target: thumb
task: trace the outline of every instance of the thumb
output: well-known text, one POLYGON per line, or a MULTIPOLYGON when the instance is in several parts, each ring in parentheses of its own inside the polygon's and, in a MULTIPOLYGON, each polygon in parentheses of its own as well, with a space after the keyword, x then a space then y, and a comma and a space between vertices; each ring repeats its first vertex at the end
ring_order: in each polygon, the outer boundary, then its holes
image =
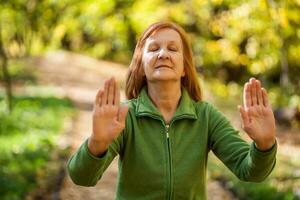
POLYGON ((124 105, 120 107, 119 106, 118 115, 118 121, 123 124, 125 123, 126 116, 129 109, 128 105, 124 105))

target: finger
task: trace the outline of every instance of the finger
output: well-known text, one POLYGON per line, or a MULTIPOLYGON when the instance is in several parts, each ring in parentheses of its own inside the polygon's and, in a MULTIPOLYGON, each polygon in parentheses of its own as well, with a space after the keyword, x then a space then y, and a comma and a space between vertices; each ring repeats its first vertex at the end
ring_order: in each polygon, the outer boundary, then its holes
POLYGON ((97 106, 101 106, 101 103, 103 91, 102 90, 98 90, 95 101, 95 105, 97 106))
POLYGON ((251 78, 250 81, 251 93, 252 105, 257 105, 257 96, 256 87, 255 78, 251 78))
POLYGON ((94 104, 93 111, 96 112, 100 109, 101 105, 102 98, 103 92, 102 90, 98 90, 95 100, 94 104))
POLYGON ((130 108, 126 105, 124 105, 119 108, 118 117, 118 121, 123 124, 125 124, 125 121, 127 113, 129 109, 130 108))
POLYGON ((238 107, 240 112, 241 117, 243 122, 244 127, 245 127, 249 126, 250 122, 250 119, 247 112, 246 113, 245 108, 239 105, 238 107))
POLYGON ((268 107, 269 106, 269 102, 267 92, 263 87, 261 90, 262 91, 263 103, 265 107, 268 107))
POLYGON ((250 84, 247 82, 244 86, 243 101, 243 103, 245 108, 249 108, 252 104, 251 93, 250 88, 250 84))
POLYGON ((261 84, 259 80, 256 80, 256 85, 257 99, 258 105, 263 105, 263 99, 262 95, 261 84))
POLYGON ((102 104, 102 100, 104 92, 102 90, 101 93, 100 92, 98 103, 99 101, 98 105, 101 106, 102 104))
POLYGON ((114 87, 115 82, 113 76, 110 80, 108 90, 108 97, 107 101, 109 105, 113 105, 114 97, 114 89, 115 85, 114 87))
POLYGON ((102 96, 101 106, 106 105, 107 104, 107 100, 108 90, 109 80, 106 80, 105 82, 103 95, 102 96))
POLYGON ((120 103, 120 91, 118 82, 116 80, 115 85, 115 90, 114 101, 114 105, 119 105, 120 103))

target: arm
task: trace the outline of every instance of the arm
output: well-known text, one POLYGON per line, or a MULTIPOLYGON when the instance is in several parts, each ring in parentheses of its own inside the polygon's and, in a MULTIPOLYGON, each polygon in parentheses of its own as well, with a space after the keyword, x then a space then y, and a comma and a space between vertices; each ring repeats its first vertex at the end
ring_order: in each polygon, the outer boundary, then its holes
POLYGON ((73 182, 78 185, 85 186, 94 186, 102 176, 104 172, 108 167, 115 157, 121 151, 123 144, 123 132, 118 139, 113 141, 105 152, 100 156, 96 156, 92 154, 88 148, 88 139, 82 144, 76 152, 72 155, 67 164, 67 170, 73 182))
MULTIPOLYGON (((244 90, 244 102, 247 107, 248 105, 248 114, 247 112, 248 121, 245 122, 242 116, 244 129, 253 140, 251 145, 247 144, 238 134, 238 132, 232 127, 227 119, 218 111, 212 107, 210 113, 210 147, 219 159, 240 179, 246 181, 252 181, 256 182, 264 180, 271 172, 275 165, 276 159, 276 154, 277 146, 275 138, 275 121, 273 125, 272 119, 274 119, 272 113, 268 113, 268 116, 258 114, 254 116, 253 114, 259 112, 255 109, 265 105, 257 104, 254 105, 253 102, 248 102, 250 97, 252 99, 252 95, 246 92, 251 92, 252 86, 247 83, 244 90), (260 123, 256 122, 261 119, 260 123)), ((264 102, 268 102, 266 98, 264 102)), ((261 108, 262 111, 265 108, 261 108)), ((243 116, 246 113, 242 113, 243 116)))
POLYGON ((124 105, 120 107, 120 93, 118 85, 115 80, 112 78, 105 82, 104 90, 99 90, 95 99, 93 115, 93 132, 90 136, 70 159, 67 167, 69 174, 75 184, 89 186, 95 185, 111 162, 116 155, 122 150, 123 138, 122 132, 125 127, 125 121, 128 110, 128 106, 124 105))

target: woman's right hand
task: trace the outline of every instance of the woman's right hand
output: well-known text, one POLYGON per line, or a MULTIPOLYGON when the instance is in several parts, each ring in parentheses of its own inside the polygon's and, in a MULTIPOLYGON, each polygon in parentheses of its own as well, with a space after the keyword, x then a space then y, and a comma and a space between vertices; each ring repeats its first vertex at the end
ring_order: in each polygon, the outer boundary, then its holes
POLYGON ((104 91, 100 89, 97 93, 94 105, 93 118, 93 130, 92 134, 89 139, 88 144, 89 151, 95 156, 99 156, 105 152, 113 140, 119 136, 122 131, 125 127, 125 121, 126 115, 128 111, 128 106, 126 105, 120 106, 120 92, 118 84, 113 77, 105 81, 104 91))

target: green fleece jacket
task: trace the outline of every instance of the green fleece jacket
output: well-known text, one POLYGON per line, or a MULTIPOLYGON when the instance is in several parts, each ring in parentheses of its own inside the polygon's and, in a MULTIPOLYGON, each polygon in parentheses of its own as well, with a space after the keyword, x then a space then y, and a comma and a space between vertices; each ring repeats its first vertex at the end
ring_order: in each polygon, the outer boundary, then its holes
POLYGON ((127 101, 130 109, 126 117, 126 124, 125 128, 118 138, 111 144, 106 152, 100 157, 93 156, 88 149, 86 140, 68 162, 68 171, 73 183, 84 186, 94 186, 101 177, 115 156, 119 155, 119 171, 117 183, 116 200, 172 200, 206 200, 206 175, 208 154, 210 149, 240 180, 256 182, 263 181, 271 172, 275 165, 277 144, 267 151, 259 151, 253 143, 249 145, 238 135, 238 131, 234 129, 223 115, 209 103, 203 101, 195 102, 189 96, 187 91, 183 88, 181 99, 176 112, 169 125, 165 124, 164 119, 152 102, 147 94, 147 89, 143 88, 138 98, 127 101))

